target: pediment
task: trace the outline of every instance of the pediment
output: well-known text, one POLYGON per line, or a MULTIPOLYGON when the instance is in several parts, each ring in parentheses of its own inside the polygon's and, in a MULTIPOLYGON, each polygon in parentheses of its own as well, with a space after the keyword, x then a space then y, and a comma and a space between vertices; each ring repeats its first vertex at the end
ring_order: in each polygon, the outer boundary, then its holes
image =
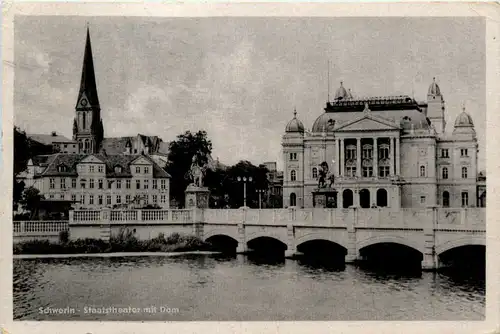
POLYGON ((130 164, 135 165, 152 165, 151 161, 143 157, 140 157, 136 159, 130 164))
POLYGON ((84 159, 79 162, 81 163, 91 163, 104 164, 104 162, 96 157, 92 155, 90 155, 84 158, 84 159))
POLYGON ((400 130, 399 126, 392 122, 384 119, 372 116, 363 116, 363 117, 346 123, 339 126, 335 131, 370 131, 389 131, 400 130))

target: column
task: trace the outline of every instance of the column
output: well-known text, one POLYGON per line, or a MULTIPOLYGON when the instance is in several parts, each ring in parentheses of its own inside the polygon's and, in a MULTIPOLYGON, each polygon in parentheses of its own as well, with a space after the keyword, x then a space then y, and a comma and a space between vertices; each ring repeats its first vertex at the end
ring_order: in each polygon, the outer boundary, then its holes
POLYGON ((396 152, 396 175, 400 176, 400 141, 399 137, 396 137, 396 148, 395 146, 396 152))
POLYGON ((361 138, 357 138, 357 158, 356 162, 357 164, 357 170, 356 175, 359 177, 361 177, 361 138))
POLYGON ((238 238, 237 253, 246 253, 248 250, 246 242, 245 233, 245 228, 244 224, 238 224, 238 238))
POLYGON ((375 177, 378 178, 378 148, 377 139, 376 136, 373 140, 373 172, 375 177))
POLYGON ((293 225, 287 225, 287 250, 285 250, 285 257, 288 258, 292 258, 295 254, 296 253, 295 246, 294 233, 294 229, 293 225))
POLYGON ((394 175, 394 138, 389 138, 390 147, 389 151, 390 159, 390 171, 389 175, 392 176, 394 175))
POLYGON ((339 167, 340 165, 340 172, 339 176, 343 176, 345 174, 345 170, 344 166, 345 162, 345 150, 344 152, 345 147, 344 143, 344 139, 340 139, 340 162, 339 167))
POLYGON ((339 139, 335 139, 335 146, 334 159, 336 163, 336 165, 331 167, 334 169, 334 173, 333 173, 336 177, 339 176, 340 176, 340 164, 339 153, 340 141, 339 139))

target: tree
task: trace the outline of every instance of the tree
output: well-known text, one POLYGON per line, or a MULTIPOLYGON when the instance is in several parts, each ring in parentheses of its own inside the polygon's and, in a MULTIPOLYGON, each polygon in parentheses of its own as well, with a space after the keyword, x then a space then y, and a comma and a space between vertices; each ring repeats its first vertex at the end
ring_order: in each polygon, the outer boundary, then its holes
POLYGON ((169 162, 166 168, 167 172, 172 176, 171 183, 171 197, 177 201, 181 207, 184 206, 185 196, 184 191, 191 181, 186 177, 191 165, 193 156, 197 156, 198 161, 201 165, 207 163, 212 150, 212 143, 207 137, 206 131, 201 130, 194 134, 188 131, 178 136, 176 140, 170 143, 169 148, 169 153, 168 158, 169 162))
POLYGON ((223 183, 223 192, 229 200, 229 206, 232 208, 237 208, 243 206, 244 202, 244 186, 242 181, 238 181, 238 177, 252 178, 252 181, 247 181, 246 186, 246 203, 248 207, 257 208, 259 207, 259 197, 256 190, 268 190, 268 182, 267 173, 269 172, 267 168, 263 166, 256 166, 248 161, 240 161, 235 165, 228 168, 226 177, 223 183))
POLYGON ((25 191, 22 198, 21 203, 24 209, 30 212, 31 213, 30 218, 30 219, 34 219, 38 216, 39 212, 40 202, 45 197, 42 195, 40 195, 40 191, 34 187, 30 187, 25 190, 25 191))

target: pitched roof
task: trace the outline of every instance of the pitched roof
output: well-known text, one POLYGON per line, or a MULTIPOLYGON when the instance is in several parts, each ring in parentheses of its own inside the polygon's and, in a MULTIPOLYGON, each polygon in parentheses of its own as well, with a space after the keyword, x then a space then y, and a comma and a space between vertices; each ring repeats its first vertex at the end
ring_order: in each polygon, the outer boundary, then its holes
POLYGON ((70 142, 72 143, 75 142, 71 140, 64 136, 55 134, 28 134, 27 137, 34 141, 38 142, 45 145, 52 145, 53 142, 70 142))
MULTIPOLYGON (((48 156, 46 161, 47 167, 38 177, 55 176, 78 176, 76 166, 89 156, 94 156, 105 163, 106 167, 106 177, 111 178, 117 178, 122 177, 126 178, 132 176, 131 167, 132 162, 141 156, 148 160, 153 165, 153 178, 170 178, 171 176, 158 165, 154 160, 147 156, 143 155, 119 155, 97 154, 63 154, 59 153, 48 156), (117 173, 115 170, 116 165, 122 167, 121 172, 117 173), (59 171, 58 166, 66 166, 66 171, 59 171)), ((38 161, 38 157, 34 159, 38 161)))

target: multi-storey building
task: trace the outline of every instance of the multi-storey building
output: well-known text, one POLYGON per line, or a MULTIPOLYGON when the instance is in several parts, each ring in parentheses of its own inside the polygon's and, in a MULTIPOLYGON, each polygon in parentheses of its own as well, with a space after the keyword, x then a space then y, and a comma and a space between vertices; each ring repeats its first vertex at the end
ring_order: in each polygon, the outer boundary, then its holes
POLYGON ((304 126, 295 113, 293 119, 287 124, 282 143, 284 157, 284 174, 283 197, 284 206, 312 207, 316 206, 341 207, 359 206, 364 207, 379 206, 398 207, 425 207, 435 205, 446 207, 463 207, 484 205, 486 192, 478 192, 478 145, 472 117, 464 109, 456 119, 452 133, 445 133, 445 102, 439 86, 434 80, 428 88, 427 103, 418 103, 408 96, 355 98, 342 85, 336 92, 334 101, 327 103, 323 114, 316 119, 310 132, 305 130, 304 126), (318 180, 324 169, 328 169, 326 187, 320 186, 318 180))
POLYGON ((43 156, 37 156, 29 161, 27 171, 22 177, 27 187, 32 186, 40 190, 46 199, 63 200, 70 200, 76 203, 76 208, 85 208, 92 209, 106 207, 142 207, 149 204, 165 208, 169 208, 169 181, 170 175, 165 171, 147 155, 113 155, 91 154, 55 154, 43 156))

